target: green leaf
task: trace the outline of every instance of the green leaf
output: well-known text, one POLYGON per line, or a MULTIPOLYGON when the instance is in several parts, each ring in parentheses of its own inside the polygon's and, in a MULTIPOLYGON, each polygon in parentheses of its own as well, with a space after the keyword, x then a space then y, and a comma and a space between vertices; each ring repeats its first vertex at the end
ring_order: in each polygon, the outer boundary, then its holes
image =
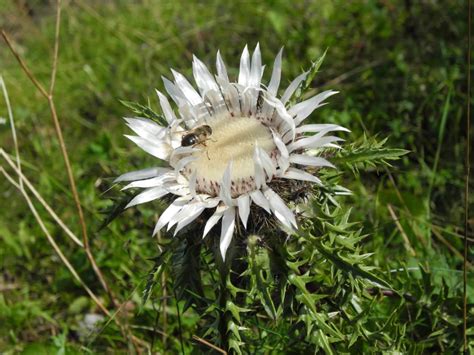
POLYGON ((315 245, 320 253, 324 255, 326 258, 332 262, 339 268, 345 272, 367 279, 371 281, 377 285, 384 287, 388 289, 393 290, 392 286, 389 283, 373 274, 360 268, 357 264, 351 264, 346 261, 342 258, 336 253, 334 253, 330 250, 326 249, 322 243, 318 241, 315 245))
POLYGON ((314 62, 312 64, 308 71, 308 74, 306 78, 299 86, 295 91, 295 92, 287 104, 289 108, 296 103, 300 101, 309 88, 320 68, 325 58, 328 49, 326 49, 321 57, 320 57, 314 62))
POLYGON ((336 156, 331 158, 331 161, 337 166, 346 166, 356 174, 361 169, 367 169, 368 167, 385 166, 391 166, 389 161, 398 160, 400 157, 409 153, 407 150, 395 148, 388 148, 384 146, 387 140, 377 141, 375 137, 368 138, 364 135, 361 141, 350 144, 338 152, 336 156))
POLYGON ((148 118, 165 127, 169 125, 168 124, 164 116, 155 112, 151 107, 147 106, 134 102, 122 100, 119 100, 121 104, 122 104, 133 111, 131 112, 133 112, 141 117, 142 117, 148 118))
POLYGON ((105 216, 97 231, 99 232, 107 226, 125 211, 125 208, 128 204, 139 192, 131 193, 127 191, 122 191, 121 196, 109 198, 113 202, 111 206, 104 210, 99 212, 105 216))

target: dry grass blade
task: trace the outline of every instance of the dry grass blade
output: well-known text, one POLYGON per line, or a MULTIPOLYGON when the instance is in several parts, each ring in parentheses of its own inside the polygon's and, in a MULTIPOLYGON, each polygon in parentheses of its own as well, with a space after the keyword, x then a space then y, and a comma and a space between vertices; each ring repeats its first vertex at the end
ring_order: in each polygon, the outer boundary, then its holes
POLYGON ((83 247, 83 244, 54 211, 32 184, 23 174, 21 170, 14 164, 12 160, 4 150, 0 148, 0 154, 7 162, 14 171, 18 175, 20 182, 25 184, 27 188, 31 191, 36 198, 43 206, 46 210, 56 222, 64 231, 75 243, 81 247, 83 247))
POLYGON ((228 355, 226 354, 228 353, 224 350, 209 342, 204 339, 199 337, 195 335, 193 335, 192 338, 197 341, 213 349, 222 354, 228 355))
MULTIPOLYGON (((42 95, 47 100, 62 155, 65 165, 71 190, 78 214, 82 233, 83 247, 89 261, 102 286, 107 293, 114 307, 118 309, 120 308, 92 254, 90 247, 85 220, 80 200, 65 143, 55 105, 53 95, 57 70, 59 47, 60 15, 61 15, 61 0, 57 0, 54 49, 50 89, 48 93, 30 70, 23 59, 14 48, 10 39, 3 29, 1 33, 8 47, 19 63, 25 73, 42 95)), ((14 126, 12 122, 12 130, 14 137, 18 163, 18 167, 15 170, 20 172, 19 177, 19 184, 17 184, 5 170, 1 167, 2 172, 9 181, 19 188, 35 218, 55 250, 76 279, 80 282, 90 296, 98 305, 101 310, 109 317, 110 313, 82 280, 52 238, 23 186, 23 181, 21 171, 20 159, 14 126)), ((114 320, 119 327, 125 339, 131 339, 136 351, 140 353, 139 342, 143 345, 142 341, 131 334, 129 329, 113 317, 114 320)), ((11 110, 10 108, 9 112, 12 121, 11 110)))
POLYGON ((412 256, 416 256, 416 253, 411 244, 408 237, 399 221, 399 219, 395 213, 395 212, 390 204, 388 204, 387 207, 392 218, 396 225, 396 226, 403 238, 405 247, 412 256))
POLYGON ((469 264, 467 260, 468 250, 468 240, 469 218, 469 189, 470 167, 470 128, 471 88, 471 45, 472 11, 472 1, 468 0, 468 25, 467 76, 466 124, 465 172, 464 211, 465 216, 464 225, 464 253, 463 257, 464 261, 463 266, 463 343, 464 351, 467 355, 468 348, 467 331, 468 331, 467 324, 467 268, 469 264))
POLYGON ((74 277, 80 284, 91 298, 94 301, 104 314, 110 317, 110 313, 98 298, 93 292, 85 283, 78 274, 72 265, 63 253, 49 232, 30 198, 24 189, 0 166, 0 170, 9 182, 20 191, 27 203, 29 208, 33 214, 38 224, 46 236, 49 242, 62 261, 66 266, 74 277))
POLYGON ((79 218, 84 248, 86 254, 90 263, 102 286, 109 296, 112 303, 117 306, 116 301, 103 275, 94 258, 90 248, 89 241, 85 219, 80 199, 74 177, 62 131, 53 97, 54 85, 57 68, 57 60, 59 49, 60 10, 61 4, 59 0, 57 3, 56 24, 55 47, 54 51, 50 93, 47 93, 44 88, 29 69, 23 59, 14 48, 9 36, 2 29, 1 33, 10 50, 13 54, 26 74, 43 96, 47 99, 56 134, 65 165, 71 190, 79 218))

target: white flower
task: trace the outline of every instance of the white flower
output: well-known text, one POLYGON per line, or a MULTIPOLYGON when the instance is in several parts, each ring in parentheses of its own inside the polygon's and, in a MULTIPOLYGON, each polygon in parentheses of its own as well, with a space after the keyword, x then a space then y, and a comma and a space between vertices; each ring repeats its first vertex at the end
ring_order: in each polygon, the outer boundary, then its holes
POLYGON ((305 167, 332 167, 331 163, 318 155, 324 147, 336 147, 341 138, 326 135, 332 131, 348 130, 335 124, 313 124, 303 125, 304 120, 317 108, 323 105, 323 101, 338 92, 329 90, 289 107, 289 100, 306 78, 307 71, 292 81, 281 97, 277 97, 281 74, 282 50, 275 58, 270 82, 266 85, 261 82, 264 68, 258 43, 251 58, 246 45, 243 51, 240 62, 240 70, 237 83, 230 81, 221 54, 217 53, 217 75, 213 76, 200 59, 193 57, 193 74, 198 90, 181 74, 173 70, 174 83, 163 77, 165 89, 178 107, 178 116, 172 109, 168 100, 161 92, 157 91, 162 110, 168 126, 164 127, 148 119, 140 118, 125 118, 127 124, 138 136, 126 136, 148 153, 167 163, 168 167, 156 167, 124 174, 115 181, 130 182, 124 189, 141 188, 146 189, 132 199, 127 208, 171 194, 177 196, 161 215, 156 225, 154 233, 166 226, 168 231, 175 226, 175 234, 191 223, 206 209, 216 209, 204 227, 203 238, 222 219, 220 249, 223 259, 231 241, 237 217, 246 229, 252 204, 272 214, 288 229, 298 228, 295 216, 285 202, 272 188, 284 179, 301 180, 316 184, 322 184, 318 178, 304 170, 305 167))

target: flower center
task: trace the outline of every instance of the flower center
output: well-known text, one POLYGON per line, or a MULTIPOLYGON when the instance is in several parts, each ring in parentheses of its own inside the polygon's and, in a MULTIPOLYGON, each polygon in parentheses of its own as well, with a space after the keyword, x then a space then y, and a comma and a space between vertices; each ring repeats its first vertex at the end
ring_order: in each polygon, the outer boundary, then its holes
POLYGON ((207 123, 212 129, 212 133, 204 143, 199 145, 200 151, 193 154, 198 159, 189 164, 190 170, 195 170, 197 179, 196 190, 213 195, 218 193, 221 180, 229 162, 233 162, 231 174, 233 196, 255 190, 254 177, 254 153, 256 145, 264 150, 270 155, 276 149, 270 129, 254 118, 244 117, 220 117, 207 123))

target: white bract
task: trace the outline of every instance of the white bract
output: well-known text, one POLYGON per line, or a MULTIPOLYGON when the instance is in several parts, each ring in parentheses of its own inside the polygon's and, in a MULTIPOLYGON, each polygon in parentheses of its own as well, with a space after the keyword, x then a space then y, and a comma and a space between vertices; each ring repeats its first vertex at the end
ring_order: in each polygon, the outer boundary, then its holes
POLYGON ((160 104, 168 125, 164 127, 148 119, 140 118, 126 118, 127 125, 138 135, 126 136, 148 153, 167 163, 168 167, 156 167, 124 174, 115 181, 130 183, 123 188, 144 188, 142 192, 132 199, 127 207, 144 203, 171 194, 177 197, 161 215, 156 225, 154 234, 166 226, 168 231, 175 226, 175 234, 194 221, 206 209, 216 209, 204 227, 203 238, 221 220, 220 250, 223 258, 231 241, 237 217, 245 228, 253 204, 272 214, 288 229, 298 228, 295 215, 278 194, 271 188, 273 182, 283 179, 295 179, 321 184, 317 177, 305 171, 303 167, 333 167, 330 162, 318 155, 324 147, 338 148, 336 143, 343 139, 327 134, 333 131, 348 131, 343 127, 332 124, 303 124, 305 119, 317 108, 324 105, 323 101, 338 92, 329 90, 294 105, 289 105, 290 98, 307 77, 307 71, 292 81, 281 97, 277 97, 281 76, 282 50, 275 58, 270 82, 266 85, 261 82, 264 69, 258 44, 251 58, 246 45, 243 51, 240 62, 240 70, 237 82, 230 81, 221 54, 217 53, 217 75, 213 75, 199 59, 194 56, 193 73, 197 89, 181 74, 172 70, 174 82, 163 77, 165 89, 177 106, 179 114, 175 114, 166 96, 157 91, 160 104), (182 146, 182 137, 204 124, 212 128, 212 134, 193 145, 182 146))

